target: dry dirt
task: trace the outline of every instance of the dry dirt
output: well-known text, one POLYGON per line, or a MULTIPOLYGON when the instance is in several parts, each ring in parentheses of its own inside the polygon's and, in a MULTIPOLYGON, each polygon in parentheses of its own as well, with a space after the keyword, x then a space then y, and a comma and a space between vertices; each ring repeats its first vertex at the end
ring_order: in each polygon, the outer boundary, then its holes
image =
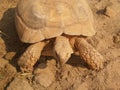
POLYGON ((120 0, 87 0, 94 14, 95 20, 95 27, 97 32, 95 36, 87 38, 88 42, 92 44, 92 46, 96 48, 104 57, 105 59, 104 68, 100 71, 95 71, 88 69, 86 64, 84 62, 80 61, 80 58, 76 56, 72 56, 72 57, 65 66, 65 70, 59 75, 55 75, 55 74, 57 70, 56 63, 54 59, 50 57, 41 57, 38 63, 37 67, 40 67, 31 74, 32 73, 21 73, 17 64, 17 61, 20 56, 24 51, 28 45, 25 44, 21 42, 20 41, 16 32, 14 21, 15 7, 18 0, 0 0, 0 90, 120 90, 120 70, 119 72, 120 64, 120 0))

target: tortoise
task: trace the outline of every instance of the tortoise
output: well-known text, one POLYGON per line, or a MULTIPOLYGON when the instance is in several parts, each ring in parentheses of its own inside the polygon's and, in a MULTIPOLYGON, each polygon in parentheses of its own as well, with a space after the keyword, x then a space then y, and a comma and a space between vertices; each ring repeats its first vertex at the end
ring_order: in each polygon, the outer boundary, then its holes
POLYGON ((88 4, 85 0, 33 0, 20 0, 16 8, 15 19, 16 28, 18 33, 18 35, 21 41, 25 43, 30 43, 30 45, 26 50, 21 56, 18 61, 18 64, 23 72, 28 72, 33 70, 33 66, 34 66, 41 55, 52 55, 57 58, 57 59, 61 65, 64 65, 68 60, 71 56, 71 54, 78 52, 77 54, 88 64, 91 69, 98 70, 102 68, 103 66, 103 56, 91 45, 85 40, 87 36, 88 37, 95 35, 96 31, 95 31, 93 14, 88 4))

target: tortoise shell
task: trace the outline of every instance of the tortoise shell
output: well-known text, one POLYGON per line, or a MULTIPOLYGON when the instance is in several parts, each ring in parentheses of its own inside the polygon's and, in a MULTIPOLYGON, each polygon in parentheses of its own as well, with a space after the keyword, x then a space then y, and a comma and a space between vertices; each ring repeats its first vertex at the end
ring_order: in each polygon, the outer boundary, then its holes
POLYGON ((33 43, 41 41, 45 39, 48 39, 59 36, 63 34, 70 35, 75 35, 79 36, 82 35, 87 36, 91 36, 95 34, 94 25, 93 27, 94 21, 92 12, 90 8, 85 0, 20 0, 17 5, 16 10, 15 21, 18 34, 21 40, 22 41, 28 43, 33 43))

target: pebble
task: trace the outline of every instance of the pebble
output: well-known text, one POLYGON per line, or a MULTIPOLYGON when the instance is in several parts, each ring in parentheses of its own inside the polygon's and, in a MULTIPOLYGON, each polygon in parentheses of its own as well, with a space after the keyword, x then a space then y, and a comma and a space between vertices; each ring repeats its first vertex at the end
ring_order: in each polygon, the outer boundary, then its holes
POLYGON ((120 41, 120 36, 113 36, 113 42, 115 43, 119 43, 120 41))
POLYGON ((4 58, 8 60, 12 60, 15 55, 16 55, 16 52, 7 52, 7 53, 4 58))
POLYGON ((44 87, 49 87, 53 82, 54 80, 55 82, 55 77, 54 73, 50 70, 50 68, 43 63, 39 65, 40 67, 41 68, 37 68, 34 72, 35 76, 34 77, 34 81, 38 84, 39 84, 44 87))
POLYGON ((3 58, 0 58, 0 67, 1 69, 5 69, 9 72, 16 73, 17 71, 15 67, 9 63, 10 62, 3 58))
POLYGON ((38 66, 34 71, 35 76, 34 77, 34 81, 37 82, 35 83, 44 87, 48 87, 55 81, 56 67, 56 61, 53 59, 49 60, 47 60, 47 63, 42 63, 38 65, 38 66))
POLYGON ((105 15, 109 17, 115 17, 116 15, 116 13, 114 9, 108 6, 109 7, 106 7, 105 15))
POLYGON ((34 90, 30 85, 26 79, 16 77, 15 79, 14 77, 14 79, 7 88, 6 90, 34 90))
POLYGON ((120 31, 114 36, 113 37, 113 42, 115 43, 119 43, 120 41, 120 31))
POLYGON ((12 65, 10 64, 9 64, 8 60, 4 59, 5 58, 0 58, 0 90, 5 90, 3 88, 7 87, 6 86, 12 79, 17 72, 16 68, 12 65))
POLYGON ((0 37, 0 58, 2 58, 6 53, 6 48, 4 40, 0 37))
POLYGON ((4 58, 0 58, 0 68, 5 68, 5 67, 8 63, 9 62, 5 59, 4 58))

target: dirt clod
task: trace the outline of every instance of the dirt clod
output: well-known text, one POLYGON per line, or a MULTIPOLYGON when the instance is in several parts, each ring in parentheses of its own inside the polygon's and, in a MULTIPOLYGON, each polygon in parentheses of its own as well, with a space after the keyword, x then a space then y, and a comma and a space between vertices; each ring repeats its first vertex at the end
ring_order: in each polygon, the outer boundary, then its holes
POLYGON ((22 78, 14 78, 14 79, 7 88, 7 90, 34 90, 30 85, 27 80, 26 80, 22 78))

